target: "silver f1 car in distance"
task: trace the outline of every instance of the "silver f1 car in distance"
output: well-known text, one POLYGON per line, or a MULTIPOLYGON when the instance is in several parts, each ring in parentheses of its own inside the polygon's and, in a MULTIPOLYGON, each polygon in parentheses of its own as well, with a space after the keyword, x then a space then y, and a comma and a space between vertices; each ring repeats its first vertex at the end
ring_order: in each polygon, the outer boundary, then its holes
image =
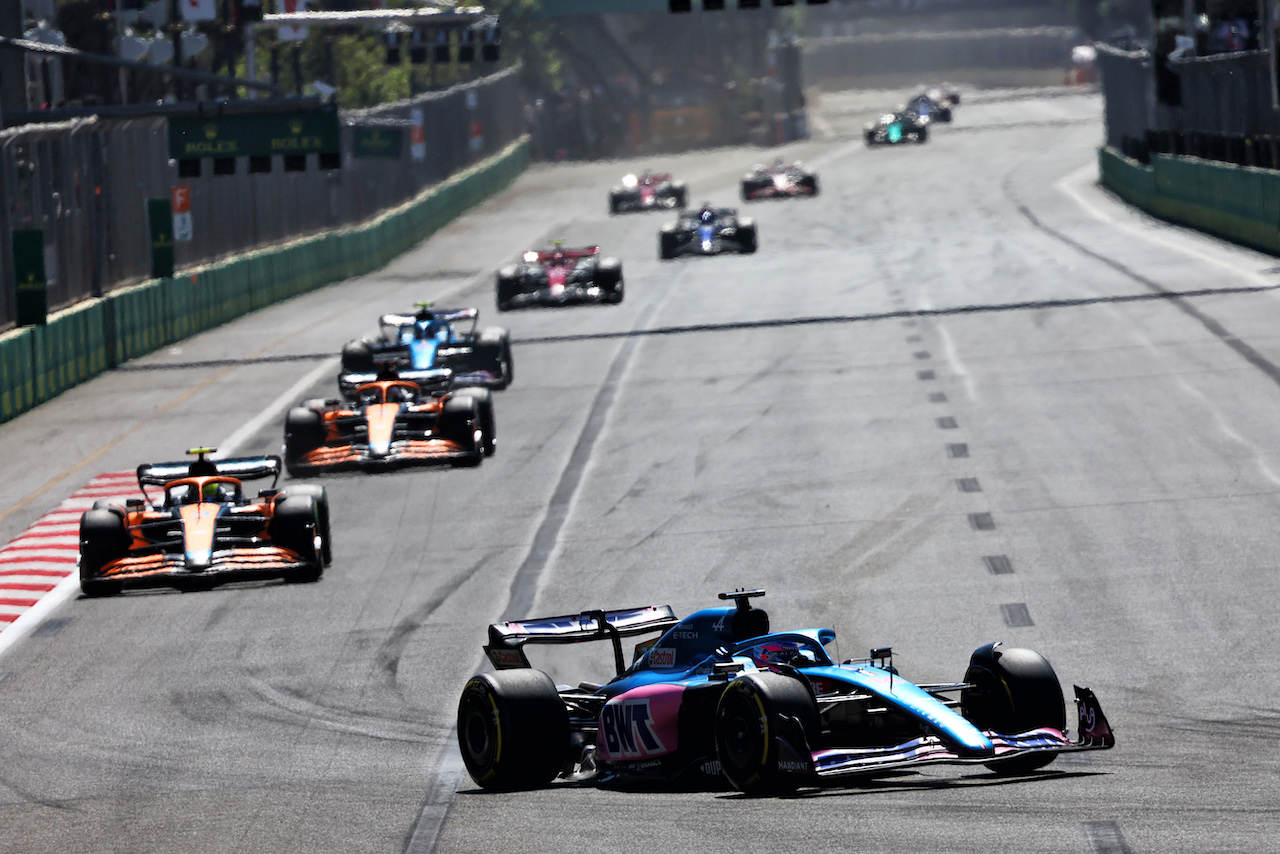
POLYGON ((834 779, 880 774, 934 763, 980 764, 1001 775, 1025 774, 1049 764, 1062 752, 1111 748, 1115 738, 1093 692, 1077 686, 1078 737, 1068 736, 1062 689, 1050 663, 1036 652, 990 643, 976 649, 960 682, 916 685, 897 672, 889 647, 873 649, 867 659, 836 662, 829 652, 836 633, 824 627, 771 633, 767 612, 750 606, 762 590, 736 590, 719 596, 735 605, 705 609, 679 621, 669 606, 649 606, 493 624, 485 650, 498 672, 478 674, 466 684, 459 702, 457 732, 464 761, 474 781, 488 790, 542 787, 560 776, 622 784, 691 782, 714 786, 722 777, 736 789, 751 794, 780 793, 834 779), (536 644, 565 644, 607 640, 612 645, 617 673, 609 682, 558 686, 545 674, 531 668, 525 649, 536 644), (660 637, 637 645, 629 667, 623 657, 622 638, 659 633, 660 637))

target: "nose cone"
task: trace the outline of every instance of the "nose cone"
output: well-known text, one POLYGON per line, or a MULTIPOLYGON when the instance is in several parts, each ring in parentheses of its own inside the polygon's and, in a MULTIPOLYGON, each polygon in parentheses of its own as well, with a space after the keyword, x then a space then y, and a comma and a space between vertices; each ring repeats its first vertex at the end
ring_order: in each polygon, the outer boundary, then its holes
POLYGON ((209 569, 211 565, 212 549, 189 549, 185 551, 186 570, 194 572, 200 572, 209 569))

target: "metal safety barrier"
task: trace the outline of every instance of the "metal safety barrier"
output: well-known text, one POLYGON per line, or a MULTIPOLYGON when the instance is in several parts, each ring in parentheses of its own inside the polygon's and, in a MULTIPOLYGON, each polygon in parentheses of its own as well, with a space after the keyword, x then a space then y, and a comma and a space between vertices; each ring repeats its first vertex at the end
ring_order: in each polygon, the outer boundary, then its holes
MULTIPOLYGON (((151 277, 150 237, 145 207, 148 199, 169 199, 175 185, 190 187, 191 238, 175 242, 175 264, 181 270, 320 232, 363 222, 507 147, 523 133, 517 73, 514 68, 478 80, 374 109, 342 113, 341 168, 321 169, 318 155, 306 155, 304 171, 286 171, 284 155, 274 155, 251 171, 248 157, 235 158, 233 174, 213 174, 207 163, 199 176, 179 177, 177 162, 170 159, 167 118, 81 119, 50 125, 29 125, 0 132, 0 236, 0 331, 13 325, 16 316, 12 232, 19 229, 42 229, 50 312, 141 283, 151 277), (379 129, 397 150, 368 151, 355 145, 368 129, 379 129)), ((250 304, 250 296, 232 297, 237 306, 250 304)))

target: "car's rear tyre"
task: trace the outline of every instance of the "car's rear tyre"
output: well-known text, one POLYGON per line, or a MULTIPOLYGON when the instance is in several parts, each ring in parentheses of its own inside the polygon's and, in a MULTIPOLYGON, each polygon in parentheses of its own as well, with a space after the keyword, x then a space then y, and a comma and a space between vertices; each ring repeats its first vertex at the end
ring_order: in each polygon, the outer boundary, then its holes
POLYGON ((90 598, 118 594, 123 588, 122 583, 98 577, 102 569, 108 562, 127 556, 131 540, 123 516, 111 509, 94 507, 82 516, 80 528, 80 559, 79 574, 82 593, 90 598))
POLYGON ((751 254, 756 252, 758 247, 758 241, 756 228, 754 223, 749 222, 745 225, 740 222, 737 233, 737 237, 741 252, 745 254, 751 254))
MULTIPOLYGON (((1064 731, 1066 727, 1065 703, 1060 683, 1051 665, 1043 656, 1029 649, 1006 648, 997 642, 975 649, 963 681, 974 686, 961 692, 961 713, 980 729, 1015 735, 1044 726, 1064 731)), ((997 762, 987 763, 987 767, 998 774, 1021 774, 1043 767, 1056 759, 1057 752, 1046 751, 1032 753, 997 762)))
POLYGON ((291 484, 279 493, 280 497, 303 496, 309 497, 315 502, 316 512, 316 530, 321 540, 321 553, 325 566, 332 565, 332 545, 328 496, 326 487, 316 484, 291 484))
POLYGON ((302 583, 314 582, 321 578, 324 567, 323 553, 316 546, 320 514, 315 499, 308 494, 278 495, 275 501, 272 519, 268 526, 268 534, 273 544, 297 553, 301 565, 287 576, 288 581, 302 583))
POLYGON ((687 207, 687 187, 684 182, 678 182, 673 184, 676 207, 680 209, 687 207))
POLYGON ((596 267, 593 280, 595 285, 603 291, 603 301, 612 304, 622 303, 624 292, 622 263, 617 258, 608 257, 601 260, 596 267))
POLYGON ((921 126, 917 132, 916 141, 919 144, 923 144, 927 142, 928 136, 928 130, 927 126, 921 126))
POLYGON ((498 390, 506 389, 514 379, 514 368, 508 329, 497 327, 490 327, 481 330, 476 339, 478 347, 495 349, 497 354, 495 368, 496 379, 491 387, 498 390))
POLYGON ((286 467, 291 475, 303 472, 307 468, 302 462, 303 457, 323 444, 325 435, 324 420, 319 411, 308 406, 290 408, 286 416, 284 442, 284 459, 286 467))
POLYGON ((735 789, 749 795, 777 794, 792 791, 805 780, 805 773, 796 773, 794 762, 811 769, 811 752, 817 741, 820 723, 816 703, 808 686, 801 679, 770 672, 752 672, 729 683, 720 699, 715 716, 715 745, 722 772, 735 789))
POLYGON ((865 142, 868 147, 873 147, 876 142, 876 135, 874 131, 869 130, 865 132, 865 142))
POLYGON ((619 200, 616 194, 611 192, 609 198, 609 212, 612 216, 618 214, 620 210, 619 200))
POLYGON ((659 255, 661 260, 669 260, 676 257, 678 246, 678 239, 676 233, 665 228, 660 232, 659 239, 659 255))
POLYGON ((809 189, 811 195, 815 196, 819 194, 819 189, 818 180, 816 175, 807 175, 798 180, 800 185, 809 189))
POLYGON ((551 679, 543 671, 520 669, 480 674, 473 677, 464 688, 458 706, 457 729, 460 750, 470 776, 482 788, 494 790, 515 790, 542 787, 554 780, 563 766, 569 747, 569 721, 567 711, 551 679))
POLYGON ((342 349, 341 358, 342 373, 371 373, 376 371, 372 349, 369 343, 363 340, 356 340, 347 343, 342 349))

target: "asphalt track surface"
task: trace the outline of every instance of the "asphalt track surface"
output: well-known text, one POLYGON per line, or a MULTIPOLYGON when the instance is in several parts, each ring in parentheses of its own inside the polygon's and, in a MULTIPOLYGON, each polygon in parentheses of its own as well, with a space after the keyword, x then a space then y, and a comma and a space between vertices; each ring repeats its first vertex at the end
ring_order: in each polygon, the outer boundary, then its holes
MULTIPOLYGON (((1276 519, 1280 492, 1280 269, 1273 260, 1131 213, 1095 186, 1101 103, 1096 94, 975 92, 926 146, 866 150, 859 124, 904 93, 828 96, 817 110, 817 138, 782 150, 818 168, 824 192, 815 200, 752 204, 762 243, 757 256, 657 261, 659 214, 607 217, 605 189, 629 168, 668 167, 690 181, 694 198, 730 202, 741 170, 765 154, 733 149, 633 162, 535 167, 513 187, 381 271, 271 308, 129 365, 0 428, 0 535, 5 541, 92 477, 212 442, 245 454, 277 450, 288 401, 332 393, 333 362, 317 359, 418 298, 491 307, 493 269, 549 238, 598 243, 624 260, 628 296, 622 306, 505 314, 516 340, 516 383, 496 399, 500 450, 479 469, 330 477, 336 561, 317 585, 245 584, 196 593, 157 592, 66 602, 0 658, 0 852, 193 852, 745 851, 1178 852, 1274 851, 1280 832, 1276 519), (685 614, 735 586, 765 586, 774 627, 835 626, 845 658, 891 643, 899 670, 918 681, 959 679, 972 649, 993 639, 1041 650, 1064 681, 1094 688, 1117 731, 1117 749, 1062 758, 1040 774, 1005 780, 978 768, 938 768, 766 801, 723 792, 616 792, 563 784, 536 793, 481 794, 461 772, 452 733, 457 694, 480 661, 486 623, 502 618, 661 602, 685 614)), ((541 658, 562 681, 608 676, 606 654, 541 658)))

